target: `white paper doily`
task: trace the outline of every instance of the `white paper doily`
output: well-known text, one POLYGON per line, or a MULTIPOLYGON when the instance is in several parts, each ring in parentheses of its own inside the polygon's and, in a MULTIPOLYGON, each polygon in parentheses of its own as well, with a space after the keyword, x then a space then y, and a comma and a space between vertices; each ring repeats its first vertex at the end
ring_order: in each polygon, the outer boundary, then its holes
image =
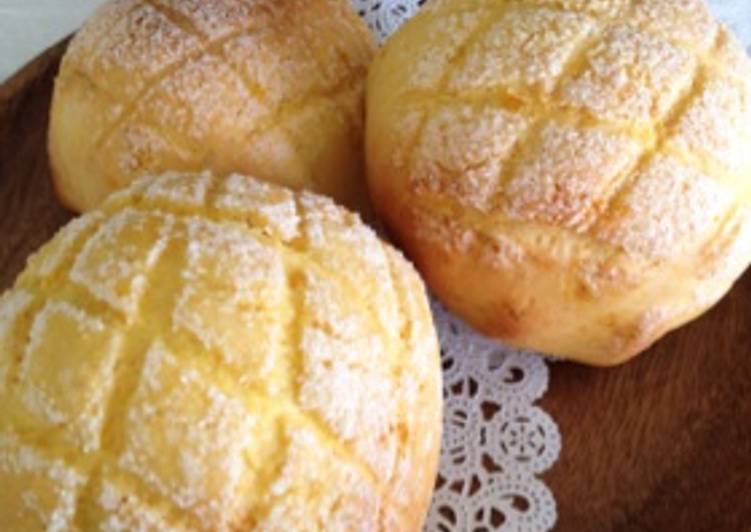
POLYGON ((381 43, 405 21, 414 15, 426 0, 351 0, 352 4, 360 16, 364 18, 370 28, 374 33, 379 43, 381 43))
POLYGON ((427 532, 481 531, 546 531, 553 527, 557 518, 555 502, 552 493, 536 476, 550 468, 557 460, 561 447, 561 436, 553 419, 534 404, 547 390, 549 373, 546 361, 539 356, 510 349, 482 337, 434 301, 433 310, 442 350, 444 386, 444 426, 439 479, 426 526, 427 532))
MULTIPOLYGON (((553 419, 534 404, 548 390, 549 370, 546 360, 535 354, 516 351, 482 337, 434 301, 433 311, 441 343, 444 381, 444 428, 439 479, 426 525, 426 532, 546 531, 553 528, 557 519, 556 504, 552 493, 537 476, 552 467, 561 451, 561 435, 553 419)), ((426 0, 351 0, 354 7, 366 21, 380 43, 416 12, 426 0)), ((710 0, 709 4, 717 17, 729 25, 751 55, 751 0, 710 0)))

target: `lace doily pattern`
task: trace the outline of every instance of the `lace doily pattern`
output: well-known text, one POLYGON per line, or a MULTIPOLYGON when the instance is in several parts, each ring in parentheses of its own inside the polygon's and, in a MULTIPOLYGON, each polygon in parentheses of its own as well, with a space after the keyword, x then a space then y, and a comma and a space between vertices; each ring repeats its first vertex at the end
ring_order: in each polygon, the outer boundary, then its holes
POLYGON ((375 35, 378 42, 381 43, 405 21, 410 18, 418 11, 420 6, 424 4, 426 0, 351 0, 354 7, 360 15, 364 18, 368 25, 375 35))
POLYGON ((556 522, 556 507, 552 492, 536 477, 555 464, 561 449, 561 436, 555 423, 550 416, 534 404, 547 390, 549 375, 546 360, 536 355, 511 349, 478 335, 461 320, 434 302, 433 311, 441 343, 444 384, 444 429, 439 477, 426 528, 427 532, 482 531, 549 531, 556 522))

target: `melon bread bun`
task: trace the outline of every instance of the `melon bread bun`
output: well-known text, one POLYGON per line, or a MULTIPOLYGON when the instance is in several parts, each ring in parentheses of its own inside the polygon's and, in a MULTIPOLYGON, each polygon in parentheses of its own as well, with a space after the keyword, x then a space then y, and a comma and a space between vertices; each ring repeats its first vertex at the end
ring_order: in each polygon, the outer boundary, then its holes
POLYGON ((613 365, 635 356, 669 331, 704 313, 728 291, 751 261, 751 61, 729 31, 714 20, 702 0, 434 0, 396 33, 374 60, 368 80, 366 150, 369 183, 374 206, 439 298, 482 332, 519 346, 595 365, 613 365))
POLYGON ((236 174, 225 178, 174 172, 153 180, 142 180, 112 195, 102 206, 68 224, 31 259, 13 287, 0 298, 0 521, 3 530, 228 531, 421 530, 435 480, 441 431, 441 379, 438 344, 422 280, 404 258, 347 211, 322 196, 290 190, 236 174))
POLYGON ((311 189, 331 196, 349 206, 366 212, 367 196, 363 165, 363 95, 366 73, 374 48, 370 32, 346 0, 111 0, 96 12, 73 39, 65 55, 55 85, 49 131, 49 150, 55 187, 62 201, 77 212, 93 208, 110 193, 141 175, 173 171, 212 171, 216 174, 243 173, 298 189, 311 189))

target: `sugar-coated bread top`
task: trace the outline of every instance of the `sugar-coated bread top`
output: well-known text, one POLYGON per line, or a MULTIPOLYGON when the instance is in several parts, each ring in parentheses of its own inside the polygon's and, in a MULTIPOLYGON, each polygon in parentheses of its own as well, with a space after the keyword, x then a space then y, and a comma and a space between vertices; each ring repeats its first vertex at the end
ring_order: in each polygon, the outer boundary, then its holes
POLYGON ((367 203, 362 164, 363 94, 366 72, 375 48, 369 30, 345 0, 112 0, 99 9, 75 36, 65 56, 55 85, 49 139, 55 185, 62 200, 77 211, 93 208, 112 191, 141 175, 173 170, 200 171, 207 168, 221 175, 237 171, 300 189, 305 187, 331 196, 358 209, 367 203))
POLYGON ((4 530, 359 530, 421 530, 435 479, 441 429, 441 378, 437 340, 422 281, 405 259, 350 213, 317 194, 298 193, 236 174, 221 180, 210 174, 173 174, 139 181, 65 227, 31 259, 13 288, 0 297, 0 520, 4 530))
POLYGON ((702 0, 435 0, 389 41, 372 66, 368 87, 367 157, 370 187, 375 206, 437 294, 450 307, 485 332, 515 344, 595 364, 613 364, 633 356, 668 331, 692 319, 716 302, 749 264, 751 250, 751 61, 727 29, 715 21, 702 0))

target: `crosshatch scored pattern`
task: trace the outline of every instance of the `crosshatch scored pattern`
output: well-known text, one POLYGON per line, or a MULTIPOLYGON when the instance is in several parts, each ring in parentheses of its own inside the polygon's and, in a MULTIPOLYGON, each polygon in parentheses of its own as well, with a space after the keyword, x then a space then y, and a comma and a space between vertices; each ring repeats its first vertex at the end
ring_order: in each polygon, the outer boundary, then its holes
POLYGON ((363 28, 342 21, 348 3, 294 0, 284 3, 225 0, 218 2, 155 0, 117 0, 101 7, 95 23, 87 24, 72 42, 65 59, 62 73, 70 80, 92 88, 81 96, 87 105, 107 110, 105 116, 92 117, 91 151, 100 168, 116 173, 108 178, 123 185, 133 173, 147 165, 150 173, 172 170, 194 170, 213 163, 222 172, 252 165, 253 173, 264 179, 288 180, 296 188, 323 186, 335 178, 328 174, 344 174, 325 191, 343 201, 352 201, 347 181, 359 164, 353 155, 331 155, 324 142, 352 143, 351 154, 360 154, 351 132, 362 128, 361 101, 365 72, 372 53, 363 28), (320 126, 320 139, 305 137, 301 133, 311 122, 320 126), (265 27, 283 25, 295 28, 291 34, 266 31, 265 27), (213 153, 226 153, 237 160, 217 160, 213 153), (336 168, 323 168, 321 158, 336 168), (318 16, 329 9, 330 16, 318 16), (279 90, 264 90, 271 85, 279 90))
POLYGON ((394 165, 410 167, 414 200, 429 207, 443 202, 471 209, 463 223, 473 228, 478 215, 492 215, 495 220, 518 220, 581 235, 623 249, 631 256, 657 260, 665 253, 683 257, 690 240, 707 243, 743 230, 750 225, 751 190, 737 174, 748 160, 747 147, 751 141, 743 125, 751 118, 751 88, 748 83, 749 64, 742 47, 724 27, 716 23, 702 2, 606 0, 544 0, 461 3, 437 0, 424 6, 430 17, 446 17, 439 30, 452 35, 452 48, 437 50, 425 42, 397 105, 404 116, 401 133, 405 148, 394 157, 394 165), (686 208, 674 213, 658 204, 666 196, 685 199, 686 208), (475 135, 495 140, 491 144, 472 142, 475 135), (426 118, 424 107, 435 108, 426 118), (521 64, 514 56, 524 53, 521 64))
POLYGON ((22 520, 14 528, 58 530, 233 530, 255 526, 259 530, 287 530, 291 522, 312 530, 333 530, 413 528, 420 517, 410 506, 421 506, 433 480, 428 463, 440 437, 437 344, 419 277, 403 258, 352 215, 326 199, 235 176, 227 180, 176 174, 156 181, 145 180, 116 195, 99 211, 73 221, 33 259, 15 287, 0 300, 0 399, 0 484, 13 483, 13 493, 0 492, 0 505, 18 509, 22 520), (66 358, 59 357, 60 340, 65 342, 66 358))

